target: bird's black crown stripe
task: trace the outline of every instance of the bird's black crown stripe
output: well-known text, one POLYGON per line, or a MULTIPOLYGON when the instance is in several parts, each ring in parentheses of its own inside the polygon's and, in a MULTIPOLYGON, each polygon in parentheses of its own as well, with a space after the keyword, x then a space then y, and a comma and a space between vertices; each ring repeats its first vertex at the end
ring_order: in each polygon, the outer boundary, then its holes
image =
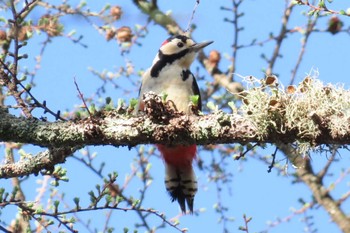
POLYGON ((187 39, 190 39, 186 36, 182 35, 176 35, 171 37, 170 37, 165 41, 169 42, 173 40, 174 39, 179 39, 184 43, 186 43, 187 39))

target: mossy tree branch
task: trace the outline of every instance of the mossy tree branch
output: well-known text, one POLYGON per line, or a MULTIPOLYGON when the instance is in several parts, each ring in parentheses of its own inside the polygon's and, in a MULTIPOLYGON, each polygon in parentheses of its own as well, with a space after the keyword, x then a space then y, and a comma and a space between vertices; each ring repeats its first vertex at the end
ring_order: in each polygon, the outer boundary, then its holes
MULTIPOLYGON (((120 114, 115 111, 99 112, 91 119, 64 122, 60 121, 54 122, 47 122, 32 118, 15 117, 2 109, 0 113, 0 141, 26 143, 46 147, 66 147, 96 145, 133 146, 140 144, 153 144, 158 143, 162 144, 183 145, 194 144, 202 145, 213 144, 257 142, 262 143, 274 143, 278 142, 291 143, 298 141, 304 141, 314 145, 325 144, 350 144, 350 123, 347 121, 347 133, 336 133, 327 125, 328 119, 318 115, 314 124, 315 128, 322 121, 322 133, 316 134, 303 133, 304 129, 292 128, 285 128, 282 132, 277 129, 281 123, 277 117, 274 123, 277 127, 268 126, 263 133, 258 126, 261 122, 253 122, 250 117, 239 114, 229 114, 219 111, 207 115, 195 116, 188 116, 175 111, 161 112, 170 110, 170 105, 164 105, 155 99, 149 99, 156 103, 157 109, 153 109, 149 113, 138 116, 120 114)), ((297 125, 299 119, 288 123, 297 125)), ((311 122, 314 115, 310 115, 311 122)))
MULTIPOLYGON (((170 102, 164 103, 162 98, 151 93, 145 96, 145 113, 135 117, 126 110, 99 112, 92 117, 82 120, 63 122, 45 122, 32 118, 22 118, 13 116, 2 108, 0 112, 0 141, 25 143, 56 149, 54 154, 52 150, 35 157, 36 161, 30 170, 27 166, 23 172, 18 172, 8 164, 0 167, 0 178, 37 173, 42 169, 52 168, 56 163, 60 163, 78 148, 90 145, 134 146, 140 144, 169 144, 174 145, 185 144, 194 144, 203 145, 210 144, 239 143, 243 144, 251 142, 266 143, 308 143, 309 149, 320 144, 338 144, 345 145, 350 144, 350 123, 346 115, 339 116, 337 111, 342 112, 342 108, 335 110, 335 106, 330 99, 329 111, 318 107, 320 111, 315 111, 318 105, 310 106, 302 99, 293 98, 280 90, 279 99, 275 96, 279 89, 275 89, 273 96, 267 99, 267 86, 261 86, 260 92, 258 87, 245 96, 246 104, 242 106, 240 113, 228 114, 221 111, 215 111, 211 114, 198 116, 188 116, 176 111, 170 102), (341 123, 341 128, 337 129, 340 125, 334 121, 334 115, 341 123), (303 104, 305 108, 301 109, 298 104, 303 104), (293 105, 294 109, 289 110, 293 105)), ((338 96, 337 89, 330 87, 326 89, 319 83, 310 80, 314 89, 324 90, 338 96)), ((309 90, 317 99, 321 100, 317 90, 309 90)), ((342 95, 345 101, 347 91, 343 91, 342 95)), ((300 97, 301 93, 294 93, 300 97)), ((301 87, 306 88, 305 84, 301 87)))

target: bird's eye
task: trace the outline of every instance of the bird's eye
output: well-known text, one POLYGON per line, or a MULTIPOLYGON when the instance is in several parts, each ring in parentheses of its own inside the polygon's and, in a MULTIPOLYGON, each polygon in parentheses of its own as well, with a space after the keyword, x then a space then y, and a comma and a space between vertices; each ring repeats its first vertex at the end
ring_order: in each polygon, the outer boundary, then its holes
POLYGON ((178 42, 177 45, 179 48, 183 47, 185 45, 181 42, 178 42))

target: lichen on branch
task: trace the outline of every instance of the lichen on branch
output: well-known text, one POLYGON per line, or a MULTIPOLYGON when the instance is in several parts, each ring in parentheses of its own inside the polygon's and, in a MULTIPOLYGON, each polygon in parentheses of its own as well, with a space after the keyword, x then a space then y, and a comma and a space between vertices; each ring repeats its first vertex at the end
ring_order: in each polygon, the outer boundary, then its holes
POLYGON ((252 120, 259 131, 258 135, 270 138, 272 132, 279 136, 292 137, 297 142, 302 153, 306 152, 315 146, 321 144, 329 144, 325 141, 332 139, 329 143, 340 144, 348 144, 350 128, 349 122, 350 120, 350 91, 344 89, 343 85, 324 84, 321 80, 317 79, 318 74, 316 70, 312 75, 308 75, 305 79, 296 86, 283 87, 275 76, 269 76, 262 80, 249 76, 244 78, 248 88, 243 93, 243 104, 240 110, 244 116, 252 120))
POLYGON ((297 142, 299 153, 304 154, 322 144, 328 145, 333 144, 345 145, 350 144, 350 102, 350 92, 344 89, 342 85, 325 85, 315 77, 308 76, 297 86, 283 87, 274 76, 269 76, 262 80, 251 77, 244 78, 249 87, 241 95, 243 103, 239 109, 233 113, 226 113, 220 110, 215 110, 209 114, 189 115, 177 111, 171 103, 156 95, 151 93, 146 94, 144 101, 144 111, 135 116, 129 109, 108 110, 96 112, 88 118, 80 120, 48 122, 33 118, 16 117, 0 107, 0 141, 32 144, 51 149, 33 158, 36 162, 32 170, 21 170, 23 161, 17 162, 18 167, 14 164, 0 166, 1 177, 9 177, 6 171, 12 170, 10 176, 18 174, 25 175, 32 173, 37 173, 42 169, 52 168, 56 164, 61 162, 78 148, 90 145, 134 146, 140 144, 188 145, 193 144, 203 145, 212 144, 237 143, 245 144, 250 142, 261 143, 273 143, 279 145, 297 142), (52 154, 53 148, 59 148, 56 153, 58 157, 52 154), (52 163, 52 158, 56 158, 56 162, 52 163))

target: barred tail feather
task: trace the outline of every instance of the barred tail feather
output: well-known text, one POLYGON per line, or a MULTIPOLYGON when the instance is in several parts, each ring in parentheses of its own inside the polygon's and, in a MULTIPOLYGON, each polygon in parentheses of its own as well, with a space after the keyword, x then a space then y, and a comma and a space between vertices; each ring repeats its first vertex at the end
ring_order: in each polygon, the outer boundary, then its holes
POLYGON ((187 212, 186 211, 186 202, 190 213, 193 213, 194 198, 197 191, 197 182, 195 174, 192 166, 192 162, 195 157, 196 153, 196 145, 186 146, 168 147, 161 145, 157 145, 164 159, 165 163, 166 172, 165 179, 165 183, 166 189, 169 193, 171 197, 172 201, 176 201, 178 202, 183 213, 187 212))
POLYGON ((176 201, 178 202, 183 213, 187 212, 186 211, 186 206, 185 201, 189 209, 190 213, 193 213, 194 198, 197 191, 197 182, 194 171, 193 172, 192 166, 186 169, 181 169, 177 168, 170 164, 166 164, 166 170, 165 183, 166 189, 169 193, 171 197, 172 201, 176 201))

